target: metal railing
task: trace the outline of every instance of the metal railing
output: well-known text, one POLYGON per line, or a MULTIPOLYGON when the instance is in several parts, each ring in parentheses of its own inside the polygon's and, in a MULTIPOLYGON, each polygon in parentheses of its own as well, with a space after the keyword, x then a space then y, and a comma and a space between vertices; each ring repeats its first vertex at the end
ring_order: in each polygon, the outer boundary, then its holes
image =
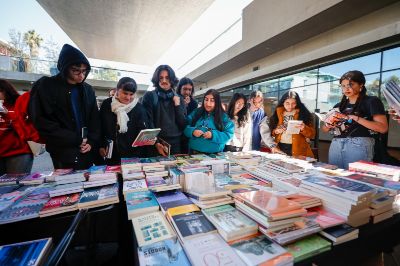
MULTIPOLYGON (((28 58, 11 56, 0 56, 0 70, 6 71, 17 72, 31 73, 52 76, 58 74, 57 62, 48 60, 28 58)), ((88 76, 88 79, 96 80, 111 81, 118 81, 122 77, 131 77, 135 79, 137 83, 146 84, 150 81, 151 78, 149 73, 137 71, 125 70, 112 68, 92 66, 91 71, 88 76)))

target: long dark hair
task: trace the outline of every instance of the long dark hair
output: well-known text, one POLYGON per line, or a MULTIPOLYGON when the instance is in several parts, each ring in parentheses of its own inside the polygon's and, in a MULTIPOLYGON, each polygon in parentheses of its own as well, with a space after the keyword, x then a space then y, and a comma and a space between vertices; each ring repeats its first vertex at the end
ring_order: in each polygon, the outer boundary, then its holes
POLYGON ((19 96, 19 94, 13 85, 9 82, 3 79, 0 79, 0 93, 1 91, 4 95, 4 103, 12 106, 16 103, 15 102, 19 96))
POLYGON ((271 116, 269 125, 271 130, 271 131, 275 129, 278 124, 278 120, 277 109, 278 107, 282 107, 284 106, 284 102, 288 99, 295 99, 296 101, 296 109, 299 109, 299 120, 303 120, 304 124, 309 124, 311 121, 311 114, 304 104, 301 101, 299 96, 296 92, 292 91, 289 91, 284 94, 283 95, 279 101, 273 115, 271 116))
MULTIPOLYGON (((352 111, 352 114, 359 114, 359 110, 361 106, 361 103, 365 96, 367 91, 365 85, 366 81, 365 77, 363 73, 357 70, 352 70, 354 71, 349 71, 342 75, 342 76, 339 81, 340 85, 343 80, 347 80, 350 82, 355 82, 361 85, 363 87, 362 88, 358 97, 357 98, 356 102, 352 111)), ((339 107, 340 112, 342 112, 345 110, 347 105, 349 101, 347 97, 343 94, 339 107)))
POLYGON ((222 108, 221 100, 220 95, 215 89, 209 89, 205 94, 203 98, 202 105, 202 106, 195 110, 195 112, 194 116, 192 120, 191 126, 195 126, 196 123, 201 117, 206 116, 207 113, 204 107, 204 103, 205 99, 206 96, 211 95, 214 97, 215 106, 214 113, 214 122, 216 126, 216 127, 219 131, 223 131, 224 127, 222 120, 224 112, 222 108))
POLYGON ((192 86, 191 97, 193 96, 194 92, 194 88, 193 81, 189 78, 185 77, 181 79, 180 79, 177 89, 177 94, 182 96, 181 90, 183 86, 188 84, 192 86))
POLYGON ((227 113, 230 119, 234 119, 235 104, 239 99, 243 99, 244 103, 244 105, 242 109, 237 113, 238 119, 238 124, 240 128, 244 123, 246 123, 248 118, 248 114, 247 99, 245 95, 241 93, 235 93, 232 98, 228 106, 227 113))
POLYGON ((154 87, 157 88, 159 87, 159 78, 161 71, 165 70, 168 72, 169 80, 170 80, 171 88, 172 89, 176 86, 179 80, 178 79, 175 74, 174 70, 168 65, 159 65, 155 71, 151 80, 153 84, 154 87))

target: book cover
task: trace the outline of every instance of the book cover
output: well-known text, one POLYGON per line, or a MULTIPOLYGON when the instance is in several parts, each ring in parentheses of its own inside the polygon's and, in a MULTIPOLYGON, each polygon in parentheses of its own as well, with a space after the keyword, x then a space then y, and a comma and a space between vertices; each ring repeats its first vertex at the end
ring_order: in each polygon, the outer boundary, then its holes
POLYGON ((158 135, 161 130, 160 128, 157 128, 153 129, 145 129, 141 130, 132 144, 132 147, 144 146, 149 145, 154 145, 155 142, 158 135))
POLYGON ((80 204, 88 204, 93 203, 95 205, 96 201, 111 199, 118 199, 118 184, 112 184, 114 185, 110 185, 102 187, 96 187, 85 189, 80 198, 79 203, 80 204))
POLYGON ((320 227, 324 229, 342 224, 343 224, 347 221, 342 217, 333 213, 329 212, 321 207, 319 207, 309 208, 306 217, 309 219, 314 221, 320 225, 320 227))
POLYGON ((0 265, 25 265, 32 266, 41 265, 46 254, 51 246, 52 240, 51 238, 42 239, 24 242, 6 245, 0 246, 0 265))
POLYGON ((242 259, 248 265, 260 265, 281 255, 286 253, 286 250, 284 248, 270 240, 264 235, 260 235, 254 236, 255 235, 247 237, 232 242, 230 245, 234 250, 242 259))
POLYGON ((201 210, 211 222, 220 230, 224 231, 228 235, 237 235, 241 233, 252 232, 257 233, 258 225, 251 219, 246 216, 230 205, 223 205, 217 207, 206 209, 201 210))
POLYGON ((286 247, 289 253, 293 255, 295 263, 305 259, 312 256, 316 255, 325 251, 330 250, 331 246, 330 242, 317 235, 314 235, 307 238, 298 241, 287 246, 286 247))
MULTIPOLYGON (((3 193, 5 194, 0 195, 0 212, 1 212, 23 197, 24 196, 31 191, 32 191, 33 187, 29 187, 25 186, 24 187, 20 187, 17 185, 14 186, 14 188, 17 187, 15 190, 8 193, 3 193)), ((7 187, 11 187, 9 186, 4 186, 7 187)))
POLYGON ((161 212, 159 211, 132 218, 132 222, 138 244, 139 248, 140 247, 171 238, 173 238, 175 235, 172 229, 161 212))
POLYGON ((60 196, 52 198, 45 204, 40 212, 41 213, 56 211, 64 207, 67 207, 75 205, 79 202, 80 196, 81 193, 75 193, 73 194, 60 196))
POLYGON ((124 181, 123 184, 123 193, 138 191, 144 191, 148 189, 147 186, 146 181, 143 179, 137 179, 139 180, 124 181))
POLYGON ((212 233, 208 234, 204 234, 191 238, 185 240, 184 244, 184 248, 193 266, 227 265, 234 266, 244 266, 246 265, 241 259, 227 243, 222 239, 218 233, 212 233))
POLYGON ((176 207, 184 205, 189 205, 193 203, 179 190, 171 190, 173 191, 168 191, 158 192, 154 193, 155 196, 159 204, 164 211, 166 211, 170 208, 176 207))
POLYGON ((42 184, 44 181, 46 176, 41 174, 42 173, 36 172, 28 175, 22 179, 21 179, 19 183, 22 184, 42 184))
POLYGON ((168 239, 156 243, 138 248, 139 259, 140 265, 153 266, 175 265, 176 266, 189 266, 191 265, 178 239, 168 239))
POLYGON ((104 173, 106 169, 107 166, 105 165, 95 165, 91 166, 88 170, 88 172, 92 174, 99 173, 104 173))
POLYGON ((0 177, 0 186, 7 185, 11 185, 16 184, 21 180, 28 176, 30 174, 5 174, 1 176, 0 177))
POLYGON ((357 174, 347 175, 341 178, 348 179, 349 179, 357 181, 373 186, 383 188, 394 191, 396 194, 400 192, 400 182, 393 181, 375 177, 365 175, 357 174))
POLYGON ((128 213, 133 213, 138 211, 139 210, 143 209, 158 210, 159 206, 157 201, 152 192, 148 191, 142 191, 138 192, 129 192, 125 195, 125 199, 128 213))
POLYGON ((149 188, 154 187, 160 186, 164 186, 168 184, 167 183, 164 179, 163 177, 157 176, 154 176, 150 177, 146 177, 146 180, 149 188))
POLYGON ((105 173, 121 173, 121 165, 116 165, 112 166, 107 166, 105 170, 105 173))
POLYGON ((194 236, 200 234, 204 234, 216 231, 216 229, 200 211, 196 211, 194 212, 185 213, 172 216, 173 222, 179 232, 181 237, 184 238, 194 236))
POLYGON ((290 201, 283 197, 274 195, 274 194, 269 192, 260 190, 261 191, 254 191, 234 194, 234 197, 240 200, 243 200, 245 204, 248 204, 256 208, 260 211, 264 213, 268 216, 274 214, 296 210, 302 208, 300 204, 296 202, 290 201))
POLYGON ((339 238, 343 236, 353 232, 356 231, 358 232, 358 229, 351 226, 347 224, 342 224, 337 226, 325 229, 321 233, 329 234, 330 235, 334 238, 339 238))

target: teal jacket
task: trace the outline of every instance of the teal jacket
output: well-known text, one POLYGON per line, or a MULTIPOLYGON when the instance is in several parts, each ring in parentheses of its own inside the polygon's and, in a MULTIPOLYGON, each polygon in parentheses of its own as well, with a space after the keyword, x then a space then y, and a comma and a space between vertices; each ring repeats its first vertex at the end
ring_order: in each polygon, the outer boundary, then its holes
POLYGON ((200 118, 196 123, 195 126, 191 126, 194 115, 198 109, 195 109, 187 118, 187 126, 184 131, 185 136, 189 138, 189 148, 200 152, 209 153, 214 153, 223 151, 225 145, 229 140, 233 138, 234 132, 234 124, 224 112, 222 120, 224 127, 223 131, 219 131, 216 127, 213 114, 209 114, 200 118), (193 132, 195 129, 199 129, 206 133, 211 128, 212 135, 212 139, 205 139, 202 137, 197 138, 193 136, 193 132))

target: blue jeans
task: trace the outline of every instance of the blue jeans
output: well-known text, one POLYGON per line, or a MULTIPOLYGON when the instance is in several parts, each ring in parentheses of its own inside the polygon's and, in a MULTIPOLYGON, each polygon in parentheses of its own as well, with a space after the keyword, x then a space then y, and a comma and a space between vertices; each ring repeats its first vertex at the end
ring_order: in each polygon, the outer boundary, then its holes
POLYGON ((344 169, 348 169, 349 163, 355 162, 361 160, 372 161, 374 153, 374 147, 375 139, 368 137, 350 137, 348 138, 334 138, 331 143, 329 151, 329 164, 337 165, 340 168, 344 169))
POLYGON ((33 155, 31 154, 20 154, 22 155, 18 155, 7 157, 1 158, 0 161, 0 174, 4 174, 5 173, 9 174, 18 173, 30 173, 32 168, 33 162, 33 155))

